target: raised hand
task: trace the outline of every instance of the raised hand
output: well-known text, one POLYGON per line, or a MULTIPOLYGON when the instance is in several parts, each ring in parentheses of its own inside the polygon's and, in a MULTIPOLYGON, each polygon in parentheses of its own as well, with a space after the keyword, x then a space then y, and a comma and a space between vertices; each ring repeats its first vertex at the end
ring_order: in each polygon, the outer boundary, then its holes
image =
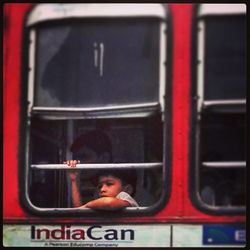
MULTIPOLYGON (((68 160, 64 161, 64 164, 66 164, 70 167, 73 168, 77 167, 75 166, 80 163, 80 160, 68 160)), ((69 173, 68 174, 71 180, 74 181, 76 180, 79 175, 78 171, 72 170, 71 170, 67 172, 69 173)))
POLYGON ((77 166, 75 165, 80 163, 80 160, 68 160, 64 161, 64 164, 66 164, 71 167, 75 167, 77 166))

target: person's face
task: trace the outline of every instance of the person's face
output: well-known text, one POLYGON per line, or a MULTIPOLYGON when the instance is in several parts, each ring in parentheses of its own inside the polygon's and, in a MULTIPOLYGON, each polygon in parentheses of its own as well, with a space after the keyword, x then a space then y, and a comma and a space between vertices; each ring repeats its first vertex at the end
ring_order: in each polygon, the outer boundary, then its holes
POLYGON ((90 148, 86 147, 84 147, 82 148, 76 152, 74 154, 74 159, 80 160, 81 163, 95 163, 99 160, 98 159, 96 152, 90 148))
POLYGON ((122 191, 123 191, 122 181, 114 176, 109 175, 107 176, 102 176, 99 178, 98 187, 98 193, 99 197, 115 197, 122 191))

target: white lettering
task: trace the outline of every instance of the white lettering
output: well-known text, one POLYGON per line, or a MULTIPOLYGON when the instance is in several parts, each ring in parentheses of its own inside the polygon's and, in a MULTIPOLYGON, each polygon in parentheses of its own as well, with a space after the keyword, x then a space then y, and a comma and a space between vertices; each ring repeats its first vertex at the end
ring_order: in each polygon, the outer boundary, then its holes
POLYGON ((244 242, 246 239, 246 231, 244 230, 239 230, 235 231, 235 240, 237 241, 244 242))

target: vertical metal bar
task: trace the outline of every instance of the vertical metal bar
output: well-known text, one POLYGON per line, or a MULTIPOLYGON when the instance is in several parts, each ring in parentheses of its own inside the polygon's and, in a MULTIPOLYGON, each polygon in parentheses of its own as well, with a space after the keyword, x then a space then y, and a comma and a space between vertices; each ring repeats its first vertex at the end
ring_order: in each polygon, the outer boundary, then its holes
POLYGON ((100 43, 100 66, 99 70, 101 78, 103 75, 104 61, 104 44, 102 43, 100 43))
POLYGON ((26 141, 25 168, 25 194, 27 201, 30 201, 29 192, 28 192, 30 185, 31 181, 30 168, 28 168, 28 166, 30 162, 30 146, 29 148, 30 142, 30 132, 31 134, 30 127, 30 116, 33 105, 34 99, 34 82, 35 62, 35 49, 36 37, 36 33, 34 29, 31 29, 29 36, 29 61, 28 68, 29 66, 28 81, 28 97, 27 116, 28 118, 26 122, 27 129, 26 130, 26 141))
POLYGON ((94 65, 96 69, 98 66, 98 53, 97 42, 95 42, 94 45, 94 65))
MULTIPOLYGON (((198 24, 198 47, 197 56, 198 54, 197 63, 197 92, 198 96, 197 107, 198 113, 201 111, 202 105, 204 98, 204 71, 205 51, 205 25, 204 21, 200 21, 198 24)), ((199 114, 198 117, 199 119, 199 114)))
POLYGON ((36 34, 34 29, 33 28, 30 32, 29 43, 30 43, 29 50, 29 65, 28 84, 28 115, 29 117, 33 106, 34 98, 34 81, 35 63, 35 50, 36 34))
POLYGON ((166 63, 166 43, 167 41, 166 36, 166 32, 167 26, 165 22, 162 22, 160 25, 160 46, 159 50, 160 55, 159 62, 159 100, 161 108, 162 114, 162 122, 164 119, 164 114, 165 104, 164 100, 165 94, 165 89, 166 83, 165 85, 166 77, 166 68, 167 70, 166 63))
MULTIPOLYGON (((72 159, 72 153, 69 149, 69 145, 72 145, 74 137, 74 121, 72 120, 68 120, 67 123, 67 131, 66 129, 67 137, 66 155, 66 160, 68 159, 72 159)), ((67 202, 68 206, 70 206, 72 198, 71 195, 71 182, 67 174, 66 178, 67 182, 67 193, 68 191, 67 202)))

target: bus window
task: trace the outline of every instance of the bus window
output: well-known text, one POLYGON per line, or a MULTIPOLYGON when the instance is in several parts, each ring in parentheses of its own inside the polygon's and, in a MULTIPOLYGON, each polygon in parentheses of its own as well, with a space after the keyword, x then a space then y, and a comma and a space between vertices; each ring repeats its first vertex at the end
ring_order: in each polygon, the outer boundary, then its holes
POLYGON ((246 196, 246 192, 245 188, 246 182, 246 150, 245 152, 246 125, 245 121, 246 115, 246 111, 245 107, 246 101, 246 26, 245 5, 231 4, 221 5, 205 4, 200 6, 199 10, 198 33, 198 54, 197 94, 198 98, 197 113, 198 134, 197 139, 197 188, 201 203, 211 210, 221 211, 240 210, 244 209, 246 196))
MULTIPOLYGON (((29 53, 28 120, 27 127, 28 137, 27 141, 26 180, 26 191, 28 206, 37 211, 51 212, 62 211, 73 212, 72 205, 71 183, 68 175, 70 167, 62 163, 67 159, 73 159, 77 157, 72 150, 72 145, 83 135, 91 131, 102 130, 109 140, 112 158, 99 162, 79 163, 75 169, 80 175, 80 192, 82 204, 96 196, 96 186, 93 180, 100 169, 133 169, 137 180, 134 197, 141 206, 137 209, 154 206, 159 203, 165 194, 162 188, 165 181, 163 161, 163 147, 165 142, 163 138, 164 116, 164 101, 163 103, 165 72, 165 12, 163 7, 157 4, 149 5, 138 5, 131 13, 131 5, 125 4, 123 9, 119 3, 119 18, 114 18, 118 6, 114 4, 105 4, 105 12, 100 11, 101 5, 71 4, 45 4, 35 6, 28 19, 29 37, 30 42, 29 53)), ((102 139, 97 138, 96 142, 102 139)))

